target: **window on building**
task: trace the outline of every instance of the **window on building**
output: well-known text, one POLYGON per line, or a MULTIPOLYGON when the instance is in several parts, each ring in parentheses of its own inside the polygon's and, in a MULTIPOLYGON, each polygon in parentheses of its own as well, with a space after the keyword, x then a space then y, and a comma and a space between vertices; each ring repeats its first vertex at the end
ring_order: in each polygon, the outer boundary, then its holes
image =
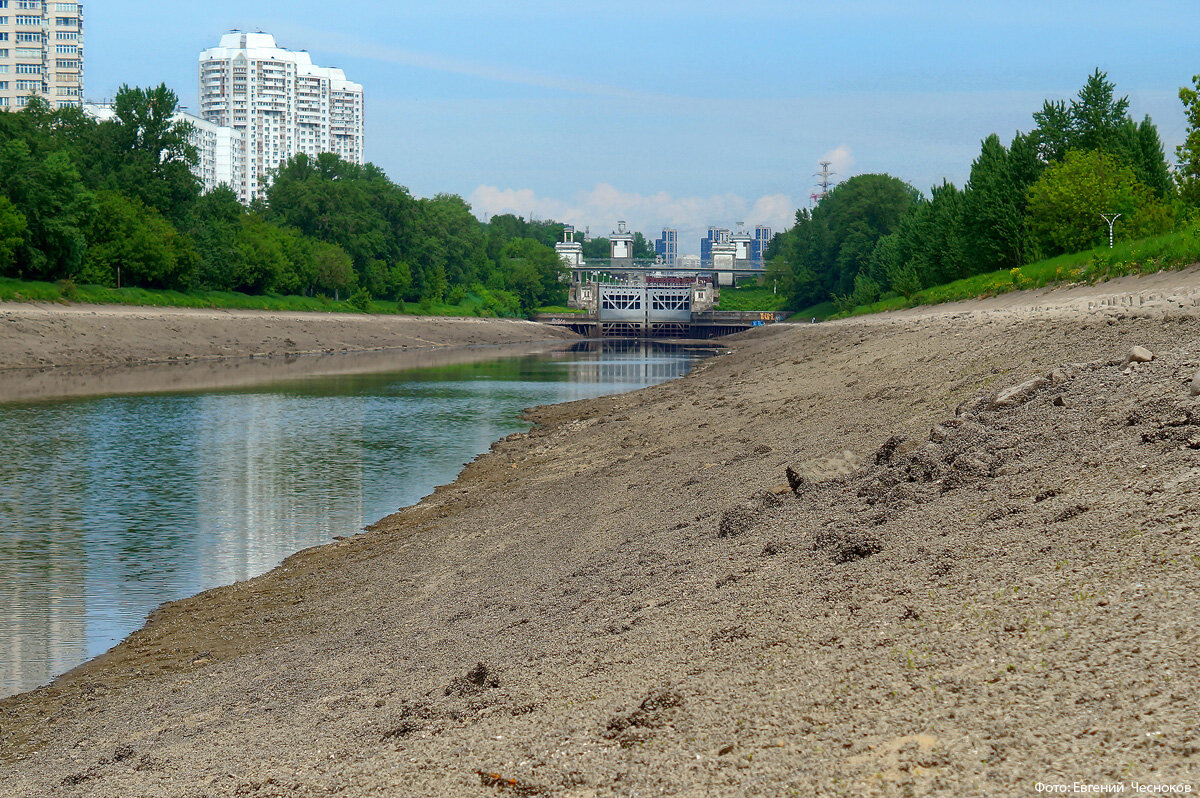
POLYGON ((75 27, 77 24, 77 18, 69 17, 56 17, 56 25, 60 27, 75 27))
POLYGON ((68 54, 73 55, 78 54, 78 45, 56 45, 56 52, 59 54, 68 54))
POLYGON ((9 98, 5 97, 0 97, 0 107, 7 107, 9 104, 9 98))
POLYGON ((68 11, 74 13, 78 11, 78 3, 62 2, 57 2, 54 4, 55 10, 61 12, 68 11))
POLYGON ((56 69, 75 70, 80 69, 80 61, 71 59, 56 59, 56 69))
POLYGON ((15 25, 36 26, 40 27, 42 23, 42 19, 40 16, 24 15, 17 15, 15 18, 15 25))
POLYGON ((7 16, 0 16, 0 25, 5 25, 9 24, 9 17, 7 16))
POLYGON ((8 90, 9 88, 9 82, 7 81, 0 81, 0 90, 8 90))
POLYGON ((40 43, 43 41, 43 37, 41 33, 16 32, 15 37, 16 41, 21 42, 36 42, 40 43))
POLYGON ((42 74, 42 67, 40 64, 36 65, 30 64, 16 64, 16 74, 42 74))
POLYGON ((40 60, 42 56, 42 50, 39 48, 17 48, 15 52, 15 57, 19 59, 27 59, 40 60))
POLYGON ((76 40, 78 37, 78 33, 74 31, 60 31, 56 33, 56 38, 59 40, 76 40))

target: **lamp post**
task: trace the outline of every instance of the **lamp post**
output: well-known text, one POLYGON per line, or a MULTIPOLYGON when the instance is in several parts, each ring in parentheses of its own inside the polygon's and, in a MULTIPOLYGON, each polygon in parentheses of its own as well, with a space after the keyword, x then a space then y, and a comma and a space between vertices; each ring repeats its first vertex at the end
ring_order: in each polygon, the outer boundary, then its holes
POLYGON ((1113 247, 1113 229, 1116 219, 1120 217, 1123 214, 1118 213, 1116 214, 1100 214, 1101 218, 1107 223, 1109 232, 1109 246, 1111 250, 1113 247))

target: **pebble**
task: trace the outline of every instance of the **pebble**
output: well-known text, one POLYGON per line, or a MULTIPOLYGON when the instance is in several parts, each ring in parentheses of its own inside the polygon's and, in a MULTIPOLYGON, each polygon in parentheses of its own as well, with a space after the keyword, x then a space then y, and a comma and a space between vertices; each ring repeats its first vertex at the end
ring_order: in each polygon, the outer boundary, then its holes
POLYGON ((1126 360, 1127 363, 1137 363, 1148 362, 1154 359, 1154 354, 1149 350, 1141 346, 1133 346, 1129 351, 1126 360))
POLYGON ((1191 395, 1194 396, 1200 395, 1200 372, 1197 372, 1190 382, 1189 389, 1191 395))
POLYGON ((1032 394, 1048 384, 1049 380, 1043 376, 1035 378, 1011 387, 998 393, 992 402, 992 406, 998 408, 1018 405, 1029 399, 1032 394))

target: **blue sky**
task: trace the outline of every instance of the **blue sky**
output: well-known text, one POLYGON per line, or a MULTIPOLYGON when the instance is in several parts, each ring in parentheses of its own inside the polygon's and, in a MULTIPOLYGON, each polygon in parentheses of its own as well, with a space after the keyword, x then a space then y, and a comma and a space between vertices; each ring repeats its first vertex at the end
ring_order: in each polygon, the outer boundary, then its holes
POLYGON ((1186 127, 1176 91, 1200 71, 1200 4, 1194 2, 1011 2, 1003 4, 858 0, 834 2, 579 2, 444 0, 434 3, 348 2, 339 6, 305 0, 248 3, 219 0, 171 6, 110 0, 85 5, 88 98, 109 98, 120 84, 168 83, 188 106, 196 106, 196 56, 231 28, 272 32, 284 47, 310 50, 317 64, 340 67, 366 88, 366 156, 418 196, 459 193, 482 215, 509 211, 572 222, 602 235, 621 218, 653 238, 664 224, 680 228, 681 251, 698 251, 697 240, 708 224, 788 225, 797 207, 807 205, 819 159, 832 157, 840 178, 863 172, 888 172, 924 190, 944 179, 963 184, 982 138, 995 131, 1005 139, 1032 126, 1031 115, 1046 98, 1069 98, 1098 65, 1130 99, 1134 116, 1152 115, 1171 157, 1186 127))

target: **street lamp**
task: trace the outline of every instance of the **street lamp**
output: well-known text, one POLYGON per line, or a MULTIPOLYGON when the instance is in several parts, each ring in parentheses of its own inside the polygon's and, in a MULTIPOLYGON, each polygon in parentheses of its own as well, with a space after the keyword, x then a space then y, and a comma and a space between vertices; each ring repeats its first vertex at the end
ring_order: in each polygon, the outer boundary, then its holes
POLYGON ((1122 214, 1118 213, 1116 214, 1100 214, 1101 218, 1107 223, 1109 232, 1109 246, 1111 250, 1113 247, 1113 227, 1115 222, 1122 214))

